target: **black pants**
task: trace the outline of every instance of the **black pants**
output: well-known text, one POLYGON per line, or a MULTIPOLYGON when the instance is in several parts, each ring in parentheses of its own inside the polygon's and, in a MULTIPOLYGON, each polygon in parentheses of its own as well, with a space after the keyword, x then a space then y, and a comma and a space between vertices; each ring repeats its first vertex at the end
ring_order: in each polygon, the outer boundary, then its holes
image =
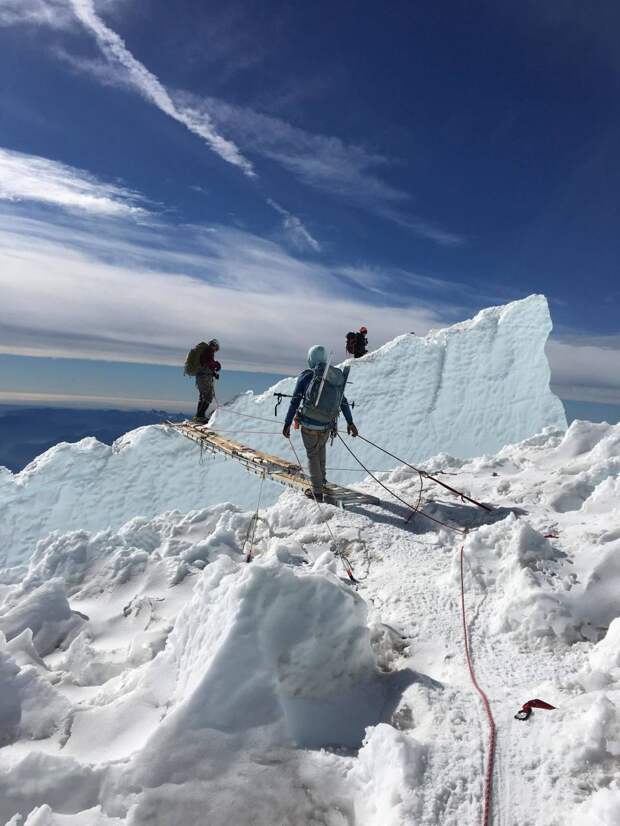
POLYGON ((199 393, 199 398, 196 416, 200 418, 204 418, 208 409, 214 398, 214 388, 213 377, 210 371, 203 370, 199 370, 196 376, 196 383, 199 393))

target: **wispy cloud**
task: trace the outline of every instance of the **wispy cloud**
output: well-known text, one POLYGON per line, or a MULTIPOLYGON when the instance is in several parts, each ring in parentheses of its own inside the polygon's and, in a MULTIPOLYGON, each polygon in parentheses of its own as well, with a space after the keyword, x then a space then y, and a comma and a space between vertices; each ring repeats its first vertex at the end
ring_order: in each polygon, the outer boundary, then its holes
POLYGON ((0 0, 0 25, 9 26, 22 24, 47 26, 56 29, 63 29, 70 28, 75 20, 66 0, 0 0))
POLYGON ((306 185, 382 217, 441 245, 456 245, 464 242, 462 236, 412 214, 410 206, 411 196, 406 192, 386 182, 378 173, 392 165, 390 159, 378 153, 369 151, 362 146, 347 143, 336 137, 308 132, 275 117, 258 112, 246 107, 235 106, 214 98, 200 99, 185 92, 177 92, 174 97, 197 112, 206 114, 221 128, 226 130, 240 147, 277 163, 306 185))
MULTIPOLYGON (((69 30, 75 28, 77 22, 69 0, 0 0, 0 26, 29 25, 45 26, 57 30, 69 30)), ((128 0, 97 0, 97 7, 103 11, 114 11, 128 2, 128 0)))
POLYGON ((620 404, 620 341, 618 336, 597 336, 593 341, 587 336, 573 336, 570 340, 552 339, 547 346, 547 351, 552 370, 552 386, 555 392, 563 398, 595 402, 620 404))
POLYGON ((310 233, 299 218, 288 211, 272 199, 267 199, 267 204, 282 216, 282 227, 285 237, 292 246, 302 251, 310 250, 314 252, 321 252, 321 245, 310 233))
POLYGON ((0 391, 0 404, 16 405, 57 406, 63 406, 93 408, 147 409, 152 408, 175 412, 183 412, 192 408, 192 403, 186 400, 149 398, 122 397, 107 395, 72 394, 60 393, 45 393, 14 391, 0 391))
MULTIPOLYGON (((88 217, 61 222, 19 214, 19 206, 0 212, 0 353, 180 365, 188 346, 210 334, 222 338, 226 368, 286 374, 296 372, 309 344, 322 341, 338 355, 344 355, 344 332, 367 324, 373 348, 401 333, 413 330, 420 335, 469 313, 473 308, 455 305, 451 282, 410 273, 424 299, 410 295, 407 303, 394 301, 393 272, 345 265, 331 269, 319 263, 299 260, 278 244, 237 229, 225 227, 146 225, 100 217, 95 224, 88 217)), ((574 337, 550 340, 548 347, 554 390, 565 399, 620 403, 620 343, 615 336, 574 337)))
POLYGON ((93 214, 113 216, 144 215, 146 210, 139 205, 140 199, 137 194, 125 188, 102 182, 83 170, 53 160, 0 148, 0 200, 30 201, 59 206, 67 210, 78 210, 93 214))
POLYGON ((216 123, 230 131, 240 144, 280 164, 308 185, 364 206, 370 206, 377 198, 381 203, 402 204, 410 199, 409 195, 385 182, 376 174, 376 170, 389 165, 388 159, 380 154, 368 152, 364 147, 348 144, 336 137, 312 133, 294 126, 278 118, 255 111, 249 108, 236 106, 214 98, 201 98, 179 91, 178 97, 198 110, 208 112, 216 123))
MULTIPOLYGON (((143 64, 129 50, 121 37, 107 25, 97 11, 103 2, 103 10, 122 0, 99 0, 95 8, 94 0, 24 0, 23 8, 17 0, 0 0, 7 5, 3 23, 26 22, 68 28, 67 3, 78 21, 93 35, 106 62, 69 53, 61 46, 54 47, 58 57, 77 71, 88 73, 104 84, 134 89, 163 112, 201 138, 225 161, 238 167, 249 177, 255 176, 253 164, 246 155, 250 153, 276 163, 305 185, 380 217, 441 246, 453 246, 465 242, 461 235, 422 216, 413 210, 411 194, 386 181, 381 172, 394 165, 393 160, 360 145, 348 143, 337 137, 309 132, 278 118, 244 107, 235 106, 212 97, 199 97, 183 90, 171 91, 143 64)), ((292 215, 284 228, 290 240, 312 249, 312 237, 292 215)))
POLYGON ((113 227, 99 227, 87 245, 84 231, 75 232, 69 227, 0 212, 0 288, 4 299, 0 311, 0 352, 22 354, 180 365, 188 346, 208 334, 222 337, 227 368, 288 373, 297 370, 310 343, 321 341, 344 356, 344 333, 364 322, 369 326, 373 345, 378 346, 399 331, 424 331, 441 323, 440 308, 380 305, 375 294, 352 294, 328 268, 296 259, 277 243, 225 227, 171 229, 134 226, 116 241, 113 227), (110 258, 110 249, 123 246, 122 261, 110 258), (162 237, 159 248, 152 249, 152 239, 162 237))
POLYGON ((235 144, 218 133, 208 113, 204 111, 199 111, 189 106, 180 107, 175 104, 167 90, 155 75, 133 56, 120 36, 108 26, 96 12, 93 0, 70 0, 74 13, 87 30, 94 36, 100 49, 108 60, 123 67, 132 86, 145 98, 167 115, 183 125, 190 131, 203 139, 223 160, 240 168, 246 175, 254 176, 252 164, 241 153, 235 144))

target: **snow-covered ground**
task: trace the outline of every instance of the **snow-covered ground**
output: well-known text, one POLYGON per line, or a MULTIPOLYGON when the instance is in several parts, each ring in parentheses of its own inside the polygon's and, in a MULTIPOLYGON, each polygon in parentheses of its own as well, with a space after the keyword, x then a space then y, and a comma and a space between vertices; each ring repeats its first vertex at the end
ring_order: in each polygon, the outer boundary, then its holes
MULTIPOLYGON (((291 492, 269 496, 256 524, 251 565, 245 563, 259 481, 221 458, 198 462, 196 446, 161 427, 141 428, 109 448, 92 440, 52 448, 21 474, 0 476, 1 529, 0 567, 0 823, 33 826, 164 826, 180 823, 214 826, 460 826, 481 821, 488 733, 486 715, 466 668, 461 615, 460 558, 464 547, 466 614, 475 673, 489 697, 498 732, 490 822, 496 826, 618 826, 620 810, 620 427, 577 421, 566 431, 560 404, 549 392, 544 346, 550 323, 544 298, 532 296, 421 340, 404 336, 352 366, 360 431, 459 489, 494 507, 490 513, 462 500, 426 478, 421 495, 419 474, 350 439, 348 443, 401 499, 424 507, 416 515, 369 478, 356 484, 382 501, 341 511, 291 492), (555 706, 522 722, 513 717, 522 704, 537 697, 555 706), (340 555, 348 557, 360 584, 349 582, 340 555), (420 415, 426 380, 434 400, 420 415)), ((245 396, 215 417, 218 424, 271 410, 273 396, 245 396)), ((280 435, 257 433, 245 440, 277 453, 285 443, 280 435)), ((328 464, 350 482, 352 460, 333 449, 328 464)))
MULTIPOLYGON (((366 357, 352 362, 347 395, 355 403, 354 418, 365 436, 412 460, 422 461, 442 451, 464 458, 491 452, 541 431, 546 426, 567 427, 562 403, 549 391, 549 369, 544 348, 552 325, 545 296, 536 296, 480 312, 475 318, 422 337, 402 335, 366 357)), ((52 530, 117 528, 133 516, 153 516, 174 508, 184 511, 228 501, 245 508, 255 507, 257 494, 256 479, 226 460, 197 463, 195 447, 178 434, 159 427, 144 427, 130 433, 110 447, 90 438, 73 445, 61 443, 36 459, 19 475, 0 468, 0 565, 17 565, 30 556, 39 538, 52 530)), ((275 392, 292 393, 294 379, 290 377, 258 397, 250 392, 216 411, 213 425, 230 437, 294 462, 289 446, 280 433, 288 402, 286 398, 274 418, 275 392)), ((330 451, 331 479, 345 484, 353 479, 351 457, 338 442, 330 451)), ((390 469, 394 461, 358 441, 357 450, 369 468, 390 469)), ((282 491, 278 485, 268 481, 263 489, 263 503, 273 505, 282 491)), ((293 435, 299 450, 303 451, 298 433, 293 435)))
MULTIPOLYGON (((132 519, 116 531, 55 533, 40 543, 22 582, 0 585, 0 626, 7 638, 0 652, 0 821, 31 826, 55 824, 310 824, 382 826, 479 823, 487 732, 485 717, 466 670, 460 618, 459 551, 463 537, 418 515, 407 523, 407 510, 369 480, 359 487, 384 497, 383 504, 342 512, 285 492, 276 504, 260 512, 252 564, 243 563, 243 544, 252 516, 230 504, 132 519), (361 582, 357 592, 346 580, 333 550, 347 553, 361 582)), ((441 455, 425 465, 441 479, 496 507, 491 514, 466 504, 426 481, 424 512, 470 531, 465 539, 467 613, 476 673, 489 696, 498 729, 492 823, 516 826, 612 826, 620 821, 620 496, 620 427, 574 422, 567 433, 551 430, 486 457, 465 461, 441 455), (558 707, 520 722, 512 717, 524 702, 537 696, 558 707)), ((408 501, 417 502, 419 479, 408 467, 380 474, 381 480, 408 501)))

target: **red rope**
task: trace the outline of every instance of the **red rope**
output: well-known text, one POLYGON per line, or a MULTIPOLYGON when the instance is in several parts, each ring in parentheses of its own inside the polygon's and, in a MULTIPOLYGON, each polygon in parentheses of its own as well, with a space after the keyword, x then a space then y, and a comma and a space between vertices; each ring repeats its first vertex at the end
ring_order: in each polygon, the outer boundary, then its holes
POLYGON ((464 545, 462 545, 460 551, 461 606, 464 643, 467 663, 471 680, 477 692, 481 698, 488 718, 489 728, 487 763, 484 791, 484 800, 482 822, 482 826, 487 826, 489 822, 490 810, 492 798, 492 787, 496 729, 488 697, 477 681, 471 657, 466 619, 464 575, 464 545))

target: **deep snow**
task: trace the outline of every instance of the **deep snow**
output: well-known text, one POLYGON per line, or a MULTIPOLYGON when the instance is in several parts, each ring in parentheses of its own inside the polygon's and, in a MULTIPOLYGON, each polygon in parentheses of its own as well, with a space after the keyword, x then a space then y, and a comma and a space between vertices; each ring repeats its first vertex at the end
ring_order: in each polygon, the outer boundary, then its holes
MULTIPOLYGON (((483 310, 473 319, 419 338, 412 335, 401 336, 364 358, 352 361, 348 397, 355 402, 354 417, 364 436, 411 460, 422 461, 441 451, 465 458, 500 449, 503 445, 524 439, 548 426, 565 428, 566 420, 561 402, 549 391, 549 369, 544 350, 551 325, 546 299, 537 295, 500 307, 483 310)), ((150 426, 131 432, 110 447, 90 438, 73 445, 61 443, 33 461, 22 473, 13 475, 0 467, 0 501, 4 509, 0 528, 0 565, 19 565, 31 555, 39 538, 52 530, 117 528, 136 515, 149 517, 174 508, 184 511, 228 500, 243 508, 256 507, 257 489, 255 476, 223 459, 211 459, 199 464, 195 445, 162 427, 150 426)), ((296 461, 281 433, 287 399, 274 418, 274 392, 292 392, 293 378, 284 380, 258 397, 249 392, 215 412, 213 425, 235 439, 292 461, 296 461)), ((359 478, 359 469, 343 446, 336 442, 329 452, 330 479, 346 484, 359 478)), ((389 469, 395 461, 359 441, 354 446, 368 468, 389 469)), ((282 491, 278 484, 266 482, 262 502, 273 505, 282 491)), ((304 455, 298 433, 293 434, 299 452, 304 455)))
MULTIPOLYGON (((416 515, 369 479, 357 484, 382 500, 341 512, 288 491, 259 513, 251 565, 244 562, 252 512, 232 501, 192 508, 195 491, 187 492, 196 447, 157 428, 143 428, 107 455, 95 441, 54 448, 0 491, 13 522, 10 560, 19 565, 0 569, 0 822, 20 826, 167 826, 173 823, 299 826, 457 826, 481 821, 487 719, 469 678, 464 656, 460 610, 460 547, 464 544, 467 621, 476 674, 489 696, 498 729, 491 822, 496 826, 613 826, 620 822, 620 426, 575 421, 567 431, 554 426, 473 459, 438 454, 423 467, 460 490, 495 506, 489 514, 425 480, 423 513, 469 531, 465 537, 416 515), (558 707, 519 723, 513 715, 525 701, 538 696, 558 707), (338 553, 346 553, 360 581, 357 591, 345 576, 338 553), (46 501, 45 480, 58 486, 46 501), (167 501, 157 485, 165 474, 167 501), (37 495, 50 514, 36 510, 37 495)), ((418 501, 420 477, 408 467, 380 471, 379 478, 408 502, 418 501)), ((552 396, 530 406, 545 418, 557 416, 552 396)), ((375 357, 377 375, 400 344, 375 357)), ((404 439, 400 414, 392 405, 395 435, 404 439)), ((212 463, 218 483, 226 478, 225 466, 212 463)), ((364 433, 372 434, 373 420, 359 418, 364 433)), ((404 379, 397 359, 392 387, 404 379)), ((413 444, 396 449, 413 459, 413 444)), ((244 475, 244 494, 257 478, 244 475)))
MULTIPOLYGON (((388 503, 341 512, 285 492, 276 504, 260 513, 253 564, 243 563, 243 541, 252 516, 230 505, 132 520, 118 530, 68 532, 42 540, 22 582, 1 587, 0 626, 9 637, 0 658, 0 716, 5 745, 0 751, 0 814, 7 822, 19 812, 31 824, 168 824, 174 822, 311 824, 384 826, 476 823, 480 815, 486 722, 465 668, 459 615, 458 558, 462 538, 418 516, 407 524, 405 507, 388 503), (357 593, 343 580, 325 520, 363 580, 357 593)), ((620 472, 620 427, 575 422, 566 434, 552 430, 492 455, 464 462, 442 454, 426 466, 451 484, 497 506, 489 515, 426 483, 425 512, 471 530, 465 541, 468 620, 477 675, 489 694, 498 727, 493 823, 520 826, 613 826, 620 815, 618 768, 620 756, 620 513, 616 488, 620 472), (526 724, 512 719, 521 704, 536 696, 554 704, 556 711, 537 711, 526 724)), ((406 500, 416 499, 419 478, 405 467, 380 476, 406 500)), ((360 487, 381 493, 371 481, 360 487)))

